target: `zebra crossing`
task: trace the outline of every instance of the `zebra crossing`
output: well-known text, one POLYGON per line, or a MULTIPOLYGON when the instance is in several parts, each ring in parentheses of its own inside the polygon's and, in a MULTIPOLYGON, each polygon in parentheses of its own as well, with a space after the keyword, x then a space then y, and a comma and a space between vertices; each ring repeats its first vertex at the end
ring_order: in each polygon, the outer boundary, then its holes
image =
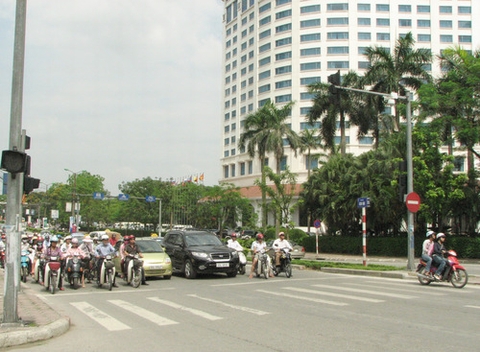
MULTIPOLYGON (((220 321, 231 318, 233 314, 249 314, 259 316, 264 316, 276 313, 273 307, 270 312, 266 308, 271 306, 259 303, 263 308, 258 309, 252 306, 243 306, 238 304, 233 297, 219 299, 197 294, 186 294, 167 298, 158 296, 146 297, 146 300, 157 303, 159 312, 144 308, 136 300, 136 304, 120 299, 107 299, 100 308, 84 301, 70 302, 70 305, 109 331, 121 331, 135 328, 125 313, 126 312, 157 326, 166 326, 182 324, 182 318, 187 321, 193 317, 211 322, 220 321), (115 316, 107 313, 113 307, 116 312, 115 316), (168 313, 175 317, 167 317, 168 313), (178 302, 188 302, 187 305, 178 302), (170 309, 163 309, 162 306, 170 309)), ((332 306, 340 308, 359 303, 376 304, 384 303, 391 299, 413 300, 422 298, 422 291, 404 284, 388 284, 369 281, 365 282, 347 282, 340 285, 313 283, 303 287, 294 287, 291 282, 281 285, 261 286, 252 290, 252 302, 263 302, 265 297, 277 297, 291 301, 310 302, 313 307, 332 306)), ((445 294, 438 292, 429 292, 429 295, 441 296, 445 294)))

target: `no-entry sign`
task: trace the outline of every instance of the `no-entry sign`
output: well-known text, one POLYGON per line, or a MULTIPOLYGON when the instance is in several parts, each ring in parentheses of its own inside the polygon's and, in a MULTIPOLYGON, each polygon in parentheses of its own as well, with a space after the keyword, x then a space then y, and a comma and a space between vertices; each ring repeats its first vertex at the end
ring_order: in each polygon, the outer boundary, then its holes
POLYGON ((415 213, 419 210, 421 202, 420 200, 420 196, 415 192, 412 192, 408 194, 406 198, 406 204, 407 208, 410 212, 415 213))

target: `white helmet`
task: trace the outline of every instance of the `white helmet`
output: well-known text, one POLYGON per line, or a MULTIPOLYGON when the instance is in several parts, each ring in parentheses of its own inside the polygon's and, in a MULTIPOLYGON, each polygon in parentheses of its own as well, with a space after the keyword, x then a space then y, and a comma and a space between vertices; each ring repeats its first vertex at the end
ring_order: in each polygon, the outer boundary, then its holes
POLYGON ((104 240, 108 240, 109 238, 109 236, 105 234, 101 236, 101 240, 103 241, 104 240))

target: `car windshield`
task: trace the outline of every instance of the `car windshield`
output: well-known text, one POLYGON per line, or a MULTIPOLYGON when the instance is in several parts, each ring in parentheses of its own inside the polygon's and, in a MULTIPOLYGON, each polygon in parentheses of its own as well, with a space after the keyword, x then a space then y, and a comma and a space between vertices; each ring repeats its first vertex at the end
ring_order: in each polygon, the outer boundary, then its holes
POLYGON ((142 253, 159 253, 163 252, 163 250, 159 242, 154 240, 138 240, 140 241, 136 241, 136 243, 142 253))
POLYGON ((222 245, 222 242, 214 235, 206 234, 202 235, 196 234, 188 234, 185 236, 187 247, 196 246, 218 246, 222 245))

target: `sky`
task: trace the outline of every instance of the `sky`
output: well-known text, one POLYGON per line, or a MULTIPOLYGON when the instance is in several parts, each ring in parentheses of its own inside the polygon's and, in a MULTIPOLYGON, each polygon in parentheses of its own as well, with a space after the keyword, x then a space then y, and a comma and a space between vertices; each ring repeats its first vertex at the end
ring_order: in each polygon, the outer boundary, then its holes
MULTIPOLYGON (((222 24, 223 2, 218 0, 27 0, 27 15, 22 127, 31 138, 31 148, 27 152, 31 157, 31 176, 41 180, 40 191, 57 182, 65 183, 71 174, 63 169, 77 172, 86 171, 104 178, 104 186, 113 195, 120 193, 118 184, 144 178, 179 179, 204 173, 206 186, 217 184, 220 177, 222 80, 222 24)), ((9 140, 15 13, 16 0, 0 0, 0 150, 9 150, 9 140)))

